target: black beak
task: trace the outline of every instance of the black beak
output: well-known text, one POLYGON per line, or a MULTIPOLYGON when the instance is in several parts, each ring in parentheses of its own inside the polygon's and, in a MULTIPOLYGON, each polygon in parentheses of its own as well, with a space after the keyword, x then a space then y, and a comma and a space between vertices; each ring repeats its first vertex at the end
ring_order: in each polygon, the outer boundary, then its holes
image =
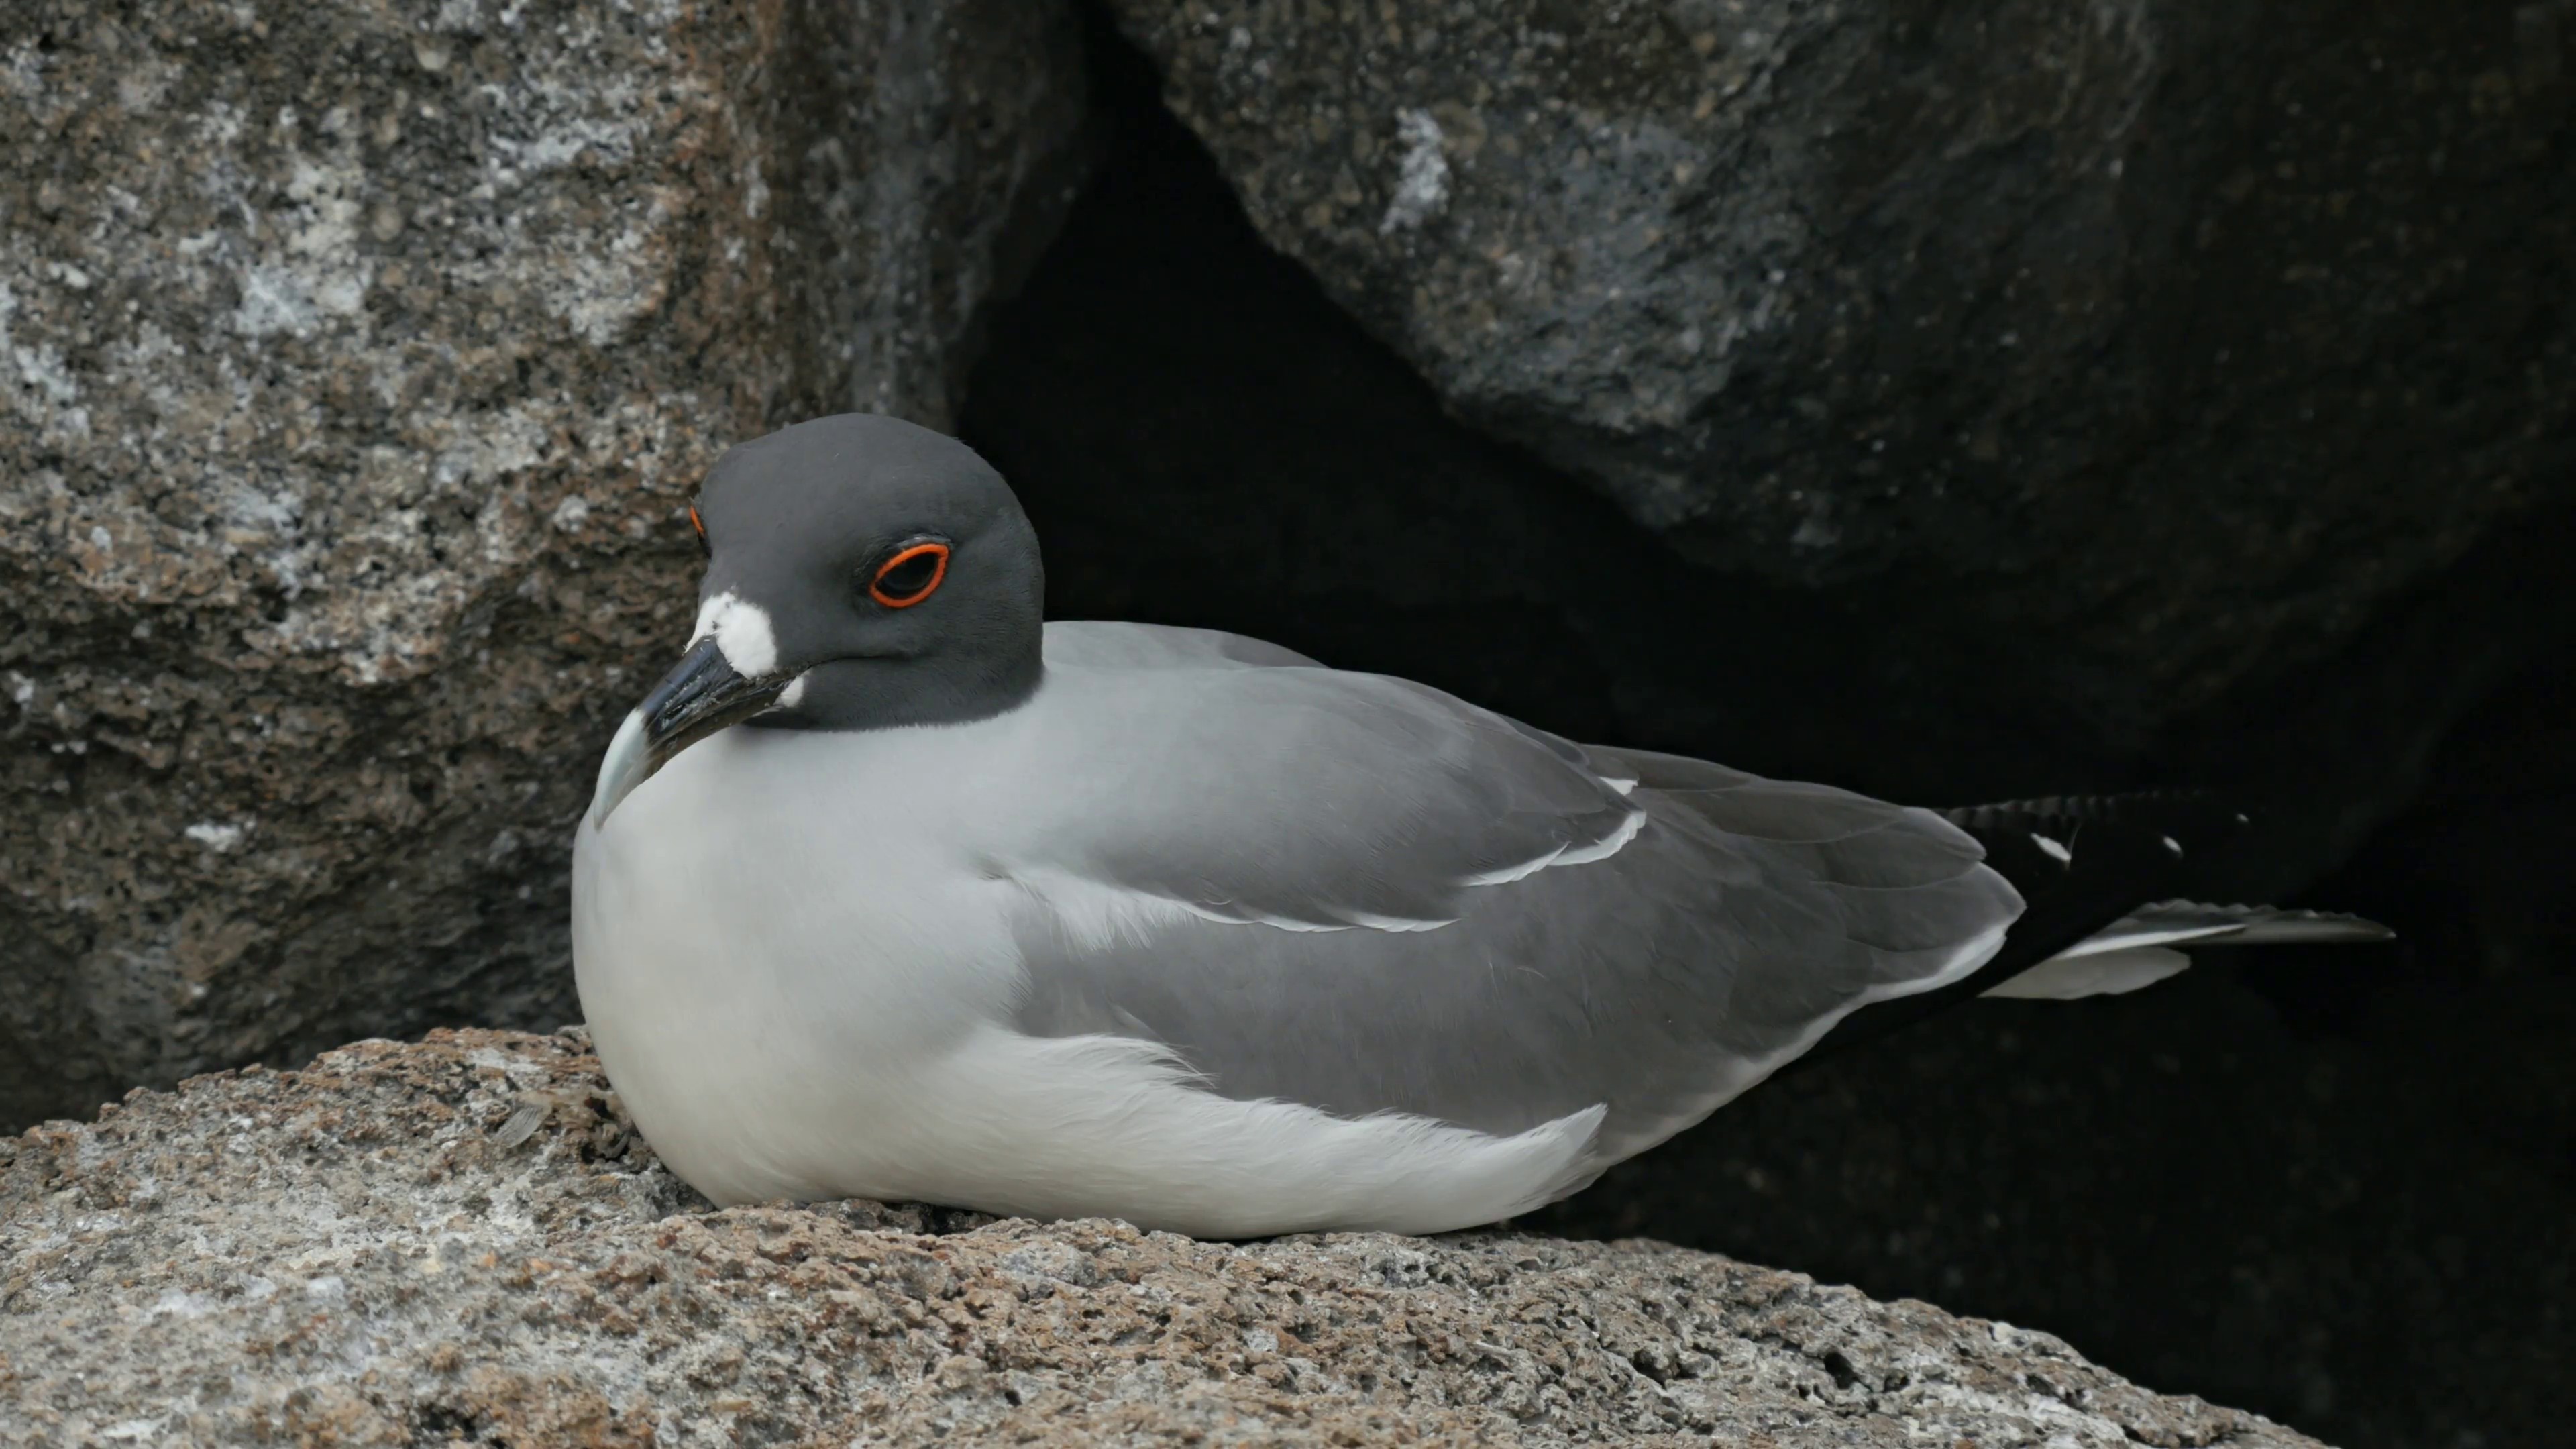
POLYGON ((712 635, 698 642, 627 717, 613 740, 602 763, 593 804, 593 827, 602 826, 625 796, 686 748, 733 724, 770 709, 792 680, 788 675, 753 679, 736 672, 712 635))

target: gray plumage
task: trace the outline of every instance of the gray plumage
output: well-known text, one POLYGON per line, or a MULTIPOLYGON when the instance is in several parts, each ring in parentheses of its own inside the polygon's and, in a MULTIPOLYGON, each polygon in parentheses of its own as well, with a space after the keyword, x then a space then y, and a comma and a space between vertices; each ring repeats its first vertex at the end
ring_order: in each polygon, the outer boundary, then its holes
MULTIPOLYGON (((1967 835, 1933 815, 1816 785, 1775 782, 1682 757, 1581 747, 1406 681, 1323 670, 1277 669, 1127 696, 1127 708, 1187 722, 1157 735, 1148 773, 1089 783, 1106 802, 1057 864, 1102 885, 1182 902, 1210 918, 1162 925, 1149 937, 1104 941, 1071 937, 1049 911, 1030 911, 1018 935, 1029 975, 1015 1023, 1039 1035, 1120 1032, 1168 1043, 1220 1095, 1305 1102, 1346 1116, 1400 1110, 1507 1135, 1600 1102, 1610 1107, 1597 1147, 1605 1161, 1643 1148, 1731 1097, 1858 1005, 1956 974, 1965 956, 1990 948, 2021 903, 1967 835), (1626 835, 1600 859, 1561 863, 1626 835)), ((1104 739, 1158 726, 1133 718, 1096 722, 1104 739)))
MULTIPOLYGON (((840 417, 805 424, 728 453, 696 503, 711 549, 694 638, 612 740, 575 846, 573 948, 582 997, 608 1075, 665 1161, 719 1202, 867 1195, 1054 1216, 1100 1213, 1217 1237, 1334 1227, 1423 1231, 1485 1223, 1562 1195, 1746 1090, 1865 1005, 1965 982, 1996 954, 2024 902, 1967 831, 1930 812, 1664 754, 1581 745, 1406 680, 1332 670, 1290 650, 1229 634, 1121 623, 1040 623, 1044 575, 1034 533, 1001 477, 964 446, 890 418, 840 417)), ((2346 929, 2180 906, 2139 912, 2120 937, 2018 994, 2124 990, 2176 967, 2168 942, 2346 929)))

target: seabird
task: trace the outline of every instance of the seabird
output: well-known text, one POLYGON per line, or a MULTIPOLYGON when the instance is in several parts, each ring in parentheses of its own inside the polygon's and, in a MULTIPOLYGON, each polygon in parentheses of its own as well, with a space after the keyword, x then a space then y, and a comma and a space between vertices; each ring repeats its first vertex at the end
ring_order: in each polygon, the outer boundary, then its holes
POLYGON ((2183 852, 2175 815, 2051 800, 1945 815, 1652 751, 1577 744, 1405 679, 1331 669, 1282 647, 1219 632, 1119 622, 1043 622, 1039 540, 1000 474, 957 440, 887 417, 844 414, 791 427, 726 452, 690 509, 707 561, 686 652, 618 728, 576 838, 572 929, 579 991, 604 1070, 660 1158, 717 1203, 866 1196, 1050 1218, 1099 1215, 1210 1238, 1346 1228, 1425 1233, 1493 1222, 1573 1193, 1794 1061, 1854 1013, 1978 993, 2060 997, 2131 989, 2181 968, 2180 944, 2385 936, 2354 918, 2190 904, 2138 893, 2183 852))

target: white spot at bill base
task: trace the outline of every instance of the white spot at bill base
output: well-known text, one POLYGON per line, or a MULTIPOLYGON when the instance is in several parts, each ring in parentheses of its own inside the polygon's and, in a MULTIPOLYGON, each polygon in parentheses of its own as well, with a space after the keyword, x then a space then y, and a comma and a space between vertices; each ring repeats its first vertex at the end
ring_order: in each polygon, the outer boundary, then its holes
POLYGON ((2178 840, 2169 835, 2161 837, 2163 846, 2172 854, 2180 858, 2184 853, 2184 849, 2178 840))
POLYGON ((2064 843, 2047 835, 2033 832, 2031 838, 2034 844, 2044 853, 2063 864, 2071 864, 2072 856, 2071 848, 2064 843))
POLYGON ((728 589, 704 601, 690 643, 713 635, 728 664, 738 673, 753 679, 767 674, 777 666, 776 634, 766 611, 728 589))

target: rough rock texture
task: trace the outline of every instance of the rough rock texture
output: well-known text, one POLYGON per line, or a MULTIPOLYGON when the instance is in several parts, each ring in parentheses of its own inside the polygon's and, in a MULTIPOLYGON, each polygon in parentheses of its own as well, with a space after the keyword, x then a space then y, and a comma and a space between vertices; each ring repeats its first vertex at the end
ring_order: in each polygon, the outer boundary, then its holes
POLYGON ((0 1148, 0 1443, 642 1444, 1011 1442, 1849 1444, 2292 1446, 2316 1442, 2252 1416, 2144 1391, 2092 1366, 2056 1339, 1652 1243, 1573 1244, 1507 1233, 1428 1240, 1345 1234, 1227 1247, 1092 1220, 1051 1226, 866 1204, 712 1210, 670 1177, 626 1126, 580 1038, 473 1031, 342 1048, 294 1074, 248 1070, 134 1095, 95 1124, 49 1123, 0 1148))
POLYGON ((683 628, 692 548, 677 505, 721 446, 816 411, 861 406, 944 420, 985 300, 1025 258, 1067 190, 1082 88, 1070 19, 1054 6, 1005 0, 454 0, 439 7, 14 0, 0 17, 0 581, 12 618, 0 654, 0 1122, 86 1107, 137 1082, 443 1019, 553 1023, 573 1016, 564 947, 564 841, 602 740, 683 628))
MULTIPOLYGON (((1095 28, 1094 92, 1114 116, 1101 170, 1025 289, 998 315, 993 344, 973 377, 960 426, 1019 490, 1048 546, 1050 609, 1065 616, 1141 618, 1242 629, 1336 664, 1416 677, 1569 735, 1707 755, 1738 766, 1939 804, 2151 785, 2216 786, 2258 803, 2259 833, 2208 889, 2270 897, 2311 883, 2414 795, 2427 756, 2451 724, 2524 661, 2560 657, 2576 638, 2576 598, 2562 561, 2576 544, 2576 489, 2484 537, 2454 565, 2380 599, 2326 657, 2296 665, 2282 635, 2231 611, 2231 584, 2214 583, 2166 624, 2176 649, 2234 628, 2252 663, 2218 700, 2124 712, 2115 701, 2151 690, 2167 658, 2105 660, 2061 616, 2093 584, 2077 548, 2065 567, 1975 579, 1876 576, 1817 587, 1689 563, 1662 538, 1557 469, 1460 423, 1408 364, 1365 334, 1301 266, 1264 246, 1203 146, 1160 105, 1149 64, 1104 24, 1095 28)), ((2460 361, 2507 356, 2556 310, 2496 308, 2419 317, 2457 327, 2460 361)), ((2282 456, 2338 446, 2349 418, 2277 409, 2244 446, 2282 456)), ((2520 390, 2472 391, 2465 373, 2453 401, 2468 411, 2525 405, 2520 390)), ((2486 208, 2541 204, 2552 193, 2540 184, 2475 200, 2486 208)), ((2234 547, 2228 519, 2183 498, 2217 546, 2234 547)), ((2470 280, 2502 290, 2523 274, 2501 268, 2470 280)), ((2576 429, 2560 428, 2537 445, 2576 449, 2576 429)), ((2114 605, 2092 622, 2125 629, 2132 621, 2114 605)), ((2539 397, 2526 416, 2541 429, 2555 400, 2539 397)), ((2082 548, 2117 546, 2108 525, 2082 548)))
POLYGON ((2212 961, 2153 991, 2083 1003, 1992 1004, 1771 1084, 1523 1226, 1567 1236, 1643 1236, 1805 1270, 1883 1298, 1913 1297, 2062 1334, 2115 1372, 2278 1417, 2349 1449, 2539 1446, 2562 1442, 2576 1404, 2576 1319, 2567 1312, 2576 1281, 2567 1225, 2576 1221, 2576 1075, 2565 1059, 2576 1030, 2576 985, 2562 944, 2556 972, 2466 981, 2426 959, 2212 961))
POLYGON ((1209 145, 1266 240, 1297 259, 1470 422, 1591 480, 1696 560, 1805 586, 1883 576, 1904 582, 1917 606, 2006 626, 2096 732, 2133 740, 2243 681, 2322 656, 2392 595, 2576 472, 2576 182, 2567 123, 2576 88, 2576 7, 2290 1, 2222 8, 2170 0, 2034 0, 1957 8, 1878 0, 1502 1, 1112 0, 1121 23, 1164 67, 1170 103, 1209 145))

